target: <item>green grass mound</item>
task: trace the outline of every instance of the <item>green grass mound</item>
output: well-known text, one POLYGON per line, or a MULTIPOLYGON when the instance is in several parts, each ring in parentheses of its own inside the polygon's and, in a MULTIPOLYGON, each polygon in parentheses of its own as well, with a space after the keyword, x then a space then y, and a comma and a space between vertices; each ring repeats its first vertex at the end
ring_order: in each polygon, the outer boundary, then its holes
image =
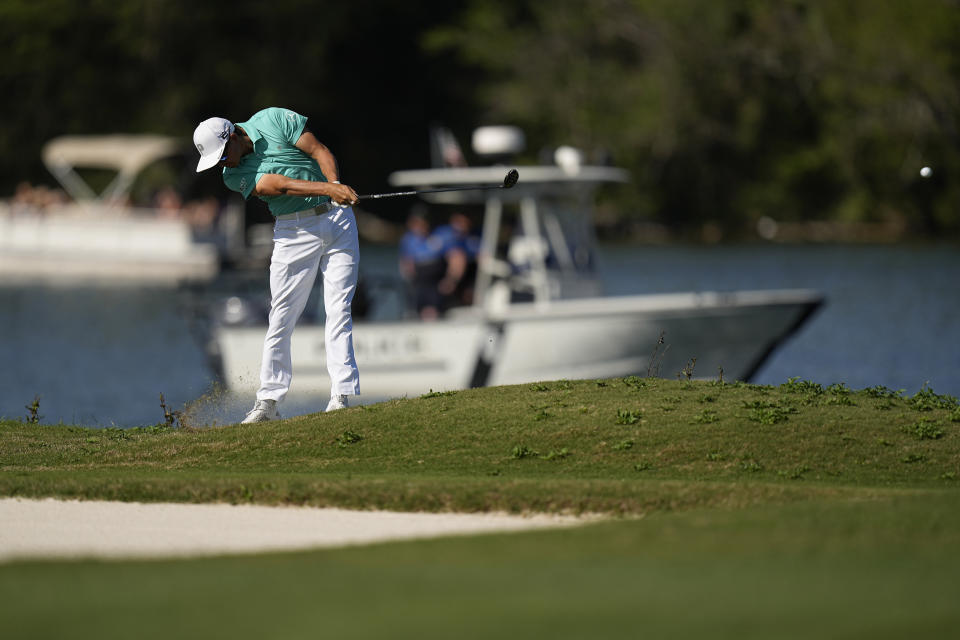
POLYGON ((0 422, 0 494, 147 501, 216 501, 441 511, 531 511, 642 514, 656 510, 789 502, 821 496, 880 491, 954 487, 960 471, 960 407, 956 399, 926 389, 910 397, 881 387, 854 391, 841 384, 827 387, 795 379, 777 387, 732 383, 629 378, 594 381, 560 381, 440 393, 253 425, 234 425, 201 429, 154 427, 122 430, 40 425, 14 421, 0 422))

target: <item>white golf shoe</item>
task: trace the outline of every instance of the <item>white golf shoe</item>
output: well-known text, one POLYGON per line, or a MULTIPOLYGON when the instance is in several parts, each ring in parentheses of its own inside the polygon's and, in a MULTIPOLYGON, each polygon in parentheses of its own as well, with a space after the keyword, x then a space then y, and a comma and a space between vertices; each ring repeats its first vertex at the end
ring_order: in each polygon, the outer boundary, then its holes
POLYGON ((275 400, 257 400, 253 408, 242 421, 241 424, 259 423, 281 418, 277 408, 277 404, 275 400))
POLYGON ((335 395, 331 397, 325 411, 329 412, 335 410, 347 408, 348 404, 348 395, 335 395))

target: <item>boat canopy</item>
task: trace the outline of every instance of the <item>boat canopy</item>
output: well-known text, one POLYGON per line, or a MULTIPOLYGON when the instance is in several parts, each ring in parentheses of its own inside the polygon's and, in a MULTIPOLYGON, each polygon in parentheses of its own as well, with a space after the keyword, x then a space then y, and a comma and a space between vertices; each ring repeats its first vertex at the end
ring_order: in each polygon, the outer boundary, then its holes
MULTIPOLYGON (((524 198, 562 195, 572 191, 578 194, 589 194, 597 186, 604 183, 627 183, 630 179, 629 173, 622 168, 603 166, 579 166, 571 168, 547 165, 535 166, 518 166, 519 180, 513 188, 493 191, 457 191, 423 195, 429 201, 446 204, 484 203, 494 198, 502 202, 521 202, 524 198)), ((392 186, 413 186, 419 188, 502 184, 509 167, 503 166, 486 166, 409 170, 396 171, 389 176, 388 181, 392 186)))
POLYGON ((59 137, 47 142, 42 151, 42 158, 45 165, 72 197, 78 200, 120 201, 128 194, 136 176, 148 166, 157 160, 177 154, 184 146, 179 138, 156 135, 118 135, 97 136, 75 135, 59 137), (118 173, 109 186, 99 196, 77 173, 75 168, 92 168, 113 170, 118 173))

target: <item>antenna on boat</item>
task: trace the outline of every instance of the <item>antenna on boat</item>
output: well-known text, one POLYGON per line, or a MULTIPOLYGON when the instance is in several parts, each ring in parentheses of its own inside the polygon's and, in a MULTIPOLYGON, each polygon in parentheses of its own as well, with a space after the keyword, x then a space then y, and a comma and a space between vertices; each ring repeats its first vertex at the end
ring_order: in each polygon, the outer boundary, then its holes
POLYGON ((386 193, 363 195, 358 196, 358 200, 406 196, 430 193, 470 190, 507 189, 511 188, 519 181, 519 172, 515 169, 511 169, 506 175, 502 183, 493 185, 478 185, 461 186, 431 189, 425 189, 386 193))

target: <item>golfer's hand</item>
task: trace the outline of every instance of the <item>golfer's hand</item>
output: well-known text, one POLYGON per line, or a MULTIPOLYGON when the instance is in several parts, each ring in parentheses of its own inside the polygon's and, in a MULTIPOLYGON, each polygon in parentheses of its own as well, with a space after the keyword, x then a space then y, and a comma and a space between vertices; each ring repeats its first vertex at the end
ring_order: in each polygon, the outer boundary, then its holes
POLYGON ((328 183, 331 198, 335 203, 343 205, 355 205, 358 201, 358 195, 352 188, 347 185, 334 183, 328 183))

